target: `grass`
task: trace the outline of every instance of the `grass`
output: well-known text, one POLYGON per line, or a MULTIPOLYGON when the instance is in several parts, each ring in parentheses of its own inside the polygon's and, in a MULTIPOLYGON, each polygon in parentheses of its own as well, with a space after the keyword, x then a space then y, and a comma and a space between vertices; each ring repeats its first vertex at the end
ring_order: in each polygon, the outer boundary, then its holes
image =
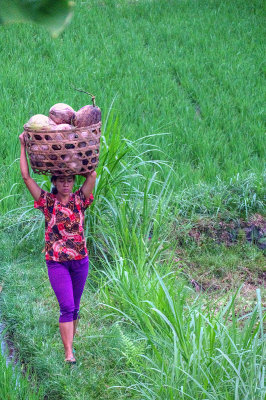
MULTIPOLYGON (((179 190, 201 183, 213 184, 217 177, 226 183, 239 174, 240 180, 245 179, 248 173, 253 174, 260 180, 263 169, 264 148, 263 143, 263 102, 265 95, 263 81, 263 6, 260 0, 247 4, 241 0, 235 2, 201 1, 200 5, 193 1, 145 1, 132 2, 124 1, 82 2, 77 0, 74 20, 58 40, 51 39, 44 29, 33 25, 11 25, 0 28, 2 37, 1 56, 2 79, 1 84, 2 99, 1 104, 2 136, 1 157, 3 161, 2 176, 10 175, 8 183, 1 179, 1 198, 8 196, 3 202, 7 208, 12 204, 16 204, 22 189, 17 177, 19 143, 16 138, 31 114, 42 113, 47 114, 52 104, 63 101, 78 109, 89 101, 86 95, 76 92, 73 87, 82 88, 96 94, 98 104, 102 107, 104 121, 111 102, 115 99, 113 107, 116 115, 120 118, 124 136, 132 140, 154 133, 153 142, 166 154, 162 157, 172 163, 176 172, 172 177, 172 185, 179 190), (171 133, 167 136, 156 135, 162 132, 171 133)), ((162 177, 168 172, 163 168, 162 177)))
MULTIPOLYGON (((265 317, 263 279, 264 254, 255 241, 246 244, 243 234, 230 246, 219 244, 206 234, 197 242, 189 233, 201 223, 212 225, 247 220, 255 213, 264 214, 265 195, 263 168, 264 148, 262 139, 264 87, 263 82, 263 3, 259 0, 248 3, 223 1, 116 1, 110 0, 86 2, 77 0, 74 21, 57 40, 51 39, 42 28, 32 25, 12 25, 1 28, 1 104, 2 134, 0 182, 0 253, 1 309, 9 335, 23 362, 33 369, 47 399, 59 400, 92 399, 168 399, 263 400, 265 395, 264 380, 265 345, 263 321, 265 317), (65 369, 59 333, 57 302, 50 286, 43 257, 43 217, 33 207, 33 203, 18 175, 19 142, 16 137, 31 114, 46 113, 54 103, 65 102, 78 109, 90 100, 72 87, 82 88, 96 95, 97 104, 103 109, 103 133, 94 202, 86 217, 86 236, 90 250, 91 270, 82 301, 80 328, 75 343, 79 363, 76 369, 65 369)), ((45 190, 50 190, 50 178, 39 176, 35 179, 45 190)))
MULTIPOLYGON (((59 337, 57 322, 58 313, 56 300, 49 283, 41 251, 42 245, 41 241, 36 242, 36 232, 26 238, 27 248, 15 245, 14 253, 4 253, 3 248, 9 248, 16 237, 11 228, 6 229, 1 241, 1 268, 0 273, 3 289, 1 308, 12 340, 16 345, 23 361, 32 366, 48 398, 59 399, 97 398, 108 399, 118 398, 221 399, 263 399, 263 365, 265 358, 265 348, 263 328, 264 313, 260 289, 256 290, 257 296, 256 301, 244 298, 246 292, 233 295, 227 293, 214 297, 194 292, 186 268, 176 268, 176 253, 171 250, 165 223, 168 218, 166 201, 159 202, 146 191, 143 202, 138 193, 131 196, 131 201, 135 198, 134 206, 129 202, 118 202, 116 197, 103 214, 89 240, 91 244, 91 273, 83 297, 79 332, 75 342, 76 353, 79 360, 78 368, 73 371, 66 370, 63 364, 63 352, 59 337), (151 221, 154 235, 149 239, 151 221)), ((188 267, 196 262, 200 268, 199 275, 204 271, 211 273, 211 266, 217 263, 213 270, 217 273, 223 258, 228 264, 228 270, 242 278, 240 274, 231 268, 239 263, 246 263, 251 268, 258 268, 258 260, 262 261, 261 252, 252 246, 249 252, 240 252, 240 248, 211 247, 203 249, 187 245, 184 260, 188 267)), ((87 217, 96 219, 98 211, 96 207, 87 217)), ((160 197, 167 196, 166 188, 160 197)))
POLYGON ((27 398, 29 400, 39 400, 43 399, 43 393, 41 387, 36 391, 36 382, 35 377, 32 376, 30 377, 28 372, 23 374, 22 369, 20 370, 18 363, 15 367, 11 362, 7 364, 5 354, 0 353, 0 379, 1 383, 0 388, 0 399, 17 400, 23 400, 27 398), (31 379, 31 382, 28 381, 31 379))
MULTIPOLYGON (((263 254, 253 243, 249 246, 241 242, 234 247, 219 246, 207 240, 199 246, 190 238, 185 228, 179 232, 169 232, 169 227, 175 222, 171 213, 172 195, 168 179, 158 196, 153 194, 153 185, 157 186, 156 177, 146 178, 143 192, 130 184, 126 193, 118 194, 111 185, 105 195, 99 189, 98 200, 87 216, 88 241, 91 251, 91 272, 82 303, 80 331, 75 341, 76 353, 79 360, 78 368, 73 371, 66 370, 63 364, 63 354, 58 332, 56 300, 49 283, 45 266, 41 253, 42 245, 40 228, 32 231, 35 211, 31 212, 27 221, 15 216, 16 232, 13 226, 7 225, 2 233, 2 253, 0 276, 3 283, 3 294, 1 308, 12 339, 24 361, 32 366, 48 398, 61 399, 89 398, 93 399, 134 398, 202 399, 264 399, 263 366, 265 359, 265 348, 263 328, 264 310, 259 285, 255 285, 251 291, 253 298, 240 289, 233 295, 220 292, 218 296, 196 293, 193 289, 191 275, 198 280, 204 273, 220 275, 223 267, 228 273, 234 273, 238 282, 235 291, 242 278, 239 266, 248 266, 251 271, 260 271, 263 264, 263 254), (174 248, 174 233, 183 237, 183 243, 174 248), (3 248, 11 248, 11 241, 15 244, 12 253, 5 253, 3 248), (177 267, 176 256, 181 256, 181 269, 177 267)), ((135 175, 130 175, 130 164, 122 163, 124 172, 134 183, 135 175)), ((121 165, 117 164, 113 174, 120 176, 121 165)), ((40 218, 34 223, 38 227, 40 218)), ((224 284, 224 292, 229 290, 224 284)), ((120 183, 123 188, 123 178, 120 183)))

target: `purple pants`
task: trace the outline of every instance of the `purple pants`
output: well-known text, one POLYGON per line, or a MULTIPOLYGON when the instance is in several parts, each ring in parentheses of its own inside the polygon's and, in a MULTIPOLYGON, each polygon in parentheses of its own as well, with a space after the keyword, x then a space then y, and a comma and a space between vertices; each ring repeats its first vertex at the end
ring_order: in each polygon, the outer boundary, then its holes
POLYGON ((69 322, 77 319, 78 317, 80 301, 84 288, 89 268, 89 260, 87 255, 86 257, 80 260, 65 261, 60 263, 55 261, 46 261, 48 269, 49 280, 57 298, 60 308, 60 313, 59 322, 69 322))

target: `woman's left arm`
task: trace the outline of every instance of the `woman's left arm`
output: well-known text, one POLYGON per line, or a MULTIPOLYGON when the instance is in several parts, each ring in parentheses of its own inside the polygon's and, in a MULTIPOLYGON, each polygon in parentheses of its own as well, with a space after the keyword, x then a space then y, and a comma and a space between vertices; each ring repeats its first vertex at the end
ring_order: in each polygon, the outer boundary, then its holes
POLYGON ((81 188, 82 191, 86 198, 87 199, 89 198, 92 193, 93 190, 95 185, 96 179, 97 174, 96 171, 92 171, 94 172, 90 172, 85 175, 86 179, 81 188))

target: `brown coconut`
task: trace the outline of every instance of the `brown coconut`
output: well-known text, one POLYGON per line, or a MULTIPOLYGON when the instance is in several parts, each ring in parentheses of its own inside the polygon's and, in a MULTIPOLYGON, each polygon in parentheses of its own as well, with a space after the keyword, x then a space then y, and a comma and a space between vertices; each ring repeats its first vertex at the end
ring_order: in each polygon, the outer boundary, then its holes
POLYGON ((33 130, 52 130, 56 126, 55 122, 45 115, 39 114, 36 115, 32 116, 29 120, 25 125, 26 128, 29 128, 33 130))
MULTIPOLYGON (((63 134, 64 133, 60 134, 60 131, 68 131, 72 129, 72 126, 68 124, 58 124, 60 125, 56 125, 54 129, 56 131, 58 131, 58 134, 56 134, 55 138, 58 142, 59 141, 63 139, 65 135, 63 134)), ((71 138, 74 139, 75 135, 75 134, 71 132, 66 136, 70 139, 71 138), (73 138, 72 137, 73 135, 73 138)))
POLYGON ((57 124, 70 124, 75 114, 75 112, 73 108, 66 104, 62 103, 57 103, 50 108, 49 113, 49 117, 57 124))
POLYGON ((74 126, 79 127, 84 127, 96 124, 101 121, 101 112, 100 108, 92 105, 86 105, 76 112, 74 116, 73 121, 74 126))

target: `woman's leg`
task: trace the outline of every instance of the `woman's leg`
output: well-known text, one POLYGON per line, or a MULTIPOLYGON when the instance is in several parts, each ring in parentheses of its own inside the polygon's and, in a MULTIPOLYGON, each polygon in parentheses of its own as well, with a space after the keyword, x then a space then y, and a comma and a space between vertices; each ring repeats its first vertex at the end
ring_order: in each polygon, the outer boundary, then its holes
POLYGON ((69 270, 69 262, 61 263, 47 261, 48 270, 48 274, 50 281, 52 287, 54 291, 58 301, 60 308, 59 327, 61 336, 65 351, 65 355, 66 361, 73 357, 73 349, 72 351, 74 323, 73 322, 75 305, 74 302, 72 282, 69 270))
POLYGON ((63 322, 59 323, 59 327, 61 336, 65 351, 65 360, 69 360, 73 358, 74 358, 73 353, 73 347, 72 349, 73 343, 73 325, 74 325, 73 321, 69 321, 71 322, 63 322))
POLYGON ((79 311, 80 301, 84 288, 88 274, 89 266, 89 261, 88 257, 86 257, 80 260, 76 260, 72 261, 71 270, 70 268, 70 273, 72 281, 73 293, 75 309, 74 310, 74 315, 73 320, 74 318, 73 331, 73 336, 75 335, 78 323, 79 317, 79 311))
POLYGON ((73 340, 76 333, 78 325, 79 318, 77 318, 77 319, 73 321, 73 340))

